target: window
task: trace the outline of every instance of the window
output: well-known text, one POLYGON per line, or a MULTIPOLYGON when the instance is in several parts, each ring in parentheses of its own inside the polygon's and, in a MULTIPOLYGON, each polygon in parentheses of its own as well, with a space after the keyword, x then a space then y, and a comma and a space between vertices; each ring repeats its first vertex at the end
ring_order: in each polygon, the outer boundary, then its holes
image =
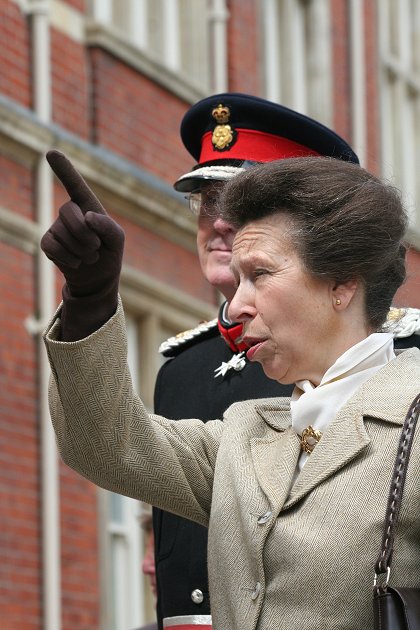
MULTIPOLYGON (((145 505, 135 500, 103 490, 99 488, 99 506, 100 512, 99 529, 101 568, 102 617, 101 624, 102 630, 127 630, 138 626, 154 618, 154 603, 148 580, 142 575, 142 564, 146 541, 146 534, 141 526, 142 516, 145 511, 145 505)), ((147 298, 145 287, 138 285, 132 293, 126 286, 123 290, 128 344, 128 359, 134 385, 141 393, 143 400, 151 411, 153 404, 153 393, 157 372, 165 359, 157 352, 161 342, 183 330, 195 326, 200 319, 210 319, 213 313, 201 312, 195 313, 192 307, 195 301, 190 301, 188 314, 186 310, 185 299, 175 305, 170 303, 168 288, 156 303, 147 298), (148 309, 144 310, 147 303, 148 309)))
MULTIPOLYGON (((103 627, 109 630, 125 630, 138 626, 147 620, 147 594, 141 568, 144 545, 144 534, 140 522, 142 510, 142 503, 127 497, 100 489, 99 500, 101 517, 100 521, 101 559, 103 567, 102 573, 103 627)), ((136 323, 127 317, 128 359, 134 384, 140 383, 139 360, 136 350, 138 346, 136 323)))
POLYGON ((331 125, 332 113, 332 98, 330 57, 329 12, 329 0, 266 0, 262 5, 265 55, 265 94, 267 98, 313 117, 327 125, 331 125))
POLYGON ((378 8, 380 40, 381 72, 381 90, 382 118, 381 122, 382 144, 382 159, 383 175, 393 180, 398 187, 402 189, 407 204, 411 211, 412 227, 418 235, 420 230, 420 211, 414 212, 420 201, 420 182, 418 175, 420 164, 420 5, 417 0, 384 0, 378 8))
MULTIPOLYGON (((227 16, 224 0, 91 0, 91 13, 95 21, 111 29, 126 43, 136 48, 150 60, 169 71, 179 76, 182 80, 205 93, 216 87, 225 87, 216 84, 218 76, 223 73, 220 67, 212 63, 212 42, 217 37, 220 61, 220 48, 224 49, 225 45, 220 45, 220 22, 225 23, 227 16)), ((222 65, 226 65, 226 59, 222 60, 222 65)))
POLYGON ((101 491, 103 507, 106 511, 107 525, 107 576, 108 580, 106 604, 107 610, 107 622, 104 626, 110 630, 126 630, 144 622, 145 618, 144 610, 145 590, 142 583, 142 574, 141 570, 142 554, 141 555, 143 533, 140 527, 141 504, 133 499, 109 492, 101 491))

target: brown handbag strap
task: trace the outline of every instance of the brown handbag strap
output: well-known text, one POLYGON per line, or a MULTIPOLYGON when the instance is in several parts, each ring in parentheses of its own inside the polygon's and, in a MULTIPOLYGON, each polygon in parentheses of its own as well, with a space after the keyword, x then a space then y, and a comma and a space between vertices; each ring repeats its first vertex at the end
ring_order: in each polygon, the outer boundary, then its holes
POLYGON ((418 394, 412 403, 405 419, 401 435, 393 472, 385 520, 385 526, 382 541, 381 551, 375 566, 376 575, 382 574, 389 571, 392 559, 395 531, 401 504, 408 463, 415 430, 416 423, 420 412, 420 394, 418 394))

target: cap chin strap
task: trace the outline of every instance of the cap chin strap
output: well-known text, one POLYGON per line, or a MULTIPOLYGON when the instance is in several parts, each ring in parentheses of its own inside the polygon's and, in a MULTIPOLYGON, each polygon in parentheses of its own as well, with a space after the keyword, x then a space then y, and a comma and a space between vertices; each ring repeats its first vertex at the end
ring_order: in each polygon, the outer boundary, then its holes
POLYGON ((243 325, 240 323, 230 321, 226 315, 228 302, 224 302, 220 308, 218 316, 218 329, 230 349, 235 353, 249 349, 247 345, 240 341, 243 330, 243 325))

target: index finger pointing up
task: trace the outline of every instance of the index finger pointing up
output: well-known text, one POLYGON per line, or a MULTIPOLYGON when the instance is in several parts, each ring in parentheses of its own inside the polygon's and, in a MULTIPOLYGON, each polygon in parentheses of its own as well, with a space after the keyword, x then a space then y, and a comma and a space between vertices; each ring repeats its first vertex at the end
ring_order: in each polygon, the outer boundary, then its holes
POLYGON ((107 214, 101 203, 80 174, 75 168, 67 157, 62 153, 56 150, 51 150, 46 153, 46 158, 53 171, 64 186, 72 201, 78 205, 84 214, 90 211, 101 214, 107 214))

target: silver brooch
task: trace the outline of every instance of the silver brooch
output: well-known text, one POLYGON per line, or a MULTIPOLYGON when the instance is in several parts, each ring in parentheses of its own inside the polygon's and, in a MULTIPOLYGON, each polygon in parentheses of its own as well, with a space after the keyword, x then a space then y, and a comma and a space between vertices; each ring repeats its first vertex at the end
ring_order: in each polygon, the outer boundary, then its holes
POLYGON ((219 376, 225 376, 228 371, 232 369, 236 371, 240 371, 244 368, 246 364, 246 360, 244 356, 245 352, 243 351, 238 354, 233 355, 231 359, 227 362, 222 362, 221 366, 214 370, 215 374, 215 378, 219 376))

